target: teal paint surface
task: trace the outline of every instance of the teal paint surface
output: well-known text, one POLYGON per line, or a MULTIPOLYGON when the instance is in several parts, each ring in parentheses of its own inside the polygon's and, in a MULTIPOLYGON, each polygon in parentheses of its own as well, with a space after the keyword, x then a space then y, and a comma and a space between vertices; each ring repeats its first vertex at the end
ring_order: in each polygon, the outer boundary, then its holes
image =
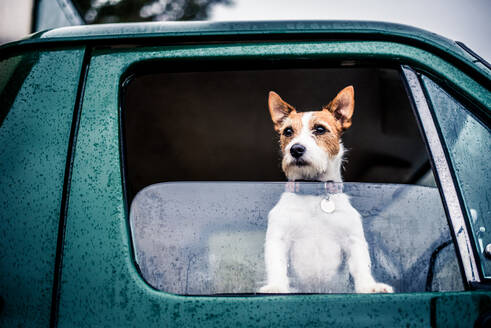
POLYGON ((160 42, 170 42, 179 38, 222 38, 219 40, 236 41, 239 36, 252 41, 262 38, 284 39, 291 36, 295 39, 311 40, 321 35, 324 40, 338 40, 346 38, 353 40, 379 40, 396 41, 402 44, 424 46, 432 52, 443 54, 456 66, 464 68, 487 78, 491 78, 491 71, 487 68, 475 63, 475 58, 461 48, 453 41, 425 30, 405 25, 381 22, 359 21, 267 21, 245 22, 163 22, 95 25, 65 27, 36 33, 25 39, 0 47, 0 50, 26 45, 33 45, 41 46, 60 42, 67 43, 85 43, 95 42, 133 44, 138 44, 143 41, 147 44, 150 40, 154 45, 160 42))
POLYGON ((60 326, 231 327, 260 327, 283 326, 295 327, 348 326, 427 327, 434 323, 451 322, 456 325, 470 326, 489 300, 489 292, 424 293, 371 295, 303 295, 244 297, 192 297, 178 296, 154 290, 140 276, 134 264, 127 213, 124 205, 120 166, 118 106, 120 76, 136 61, 155 59, 170 60, 178 58, 208 59, 290 59, 302 57, 334 59, 369 58, 398 63, 408 63, 447 78, 460 86, 460 90, 477 103, 484 104, 489 103, 489 93, 480 85, 440 58, 416 48, 387 42, 302 42, 304 43, 191 46, 129 49, 94 50, 88 75, 75 154, 69 202, 63 265, 59 319, 60 326))
POLYGON ((13 60, 18 62, 17 68, 9 70, 11 78, 1 94, 1 110, 8 113, 0 127, 0 294, 2 301, 0 316, 0 327, 22 326, 27 327, 49 326, 56 249, 62 192, 70 130, 82 60, 83 50, 76 49, 41 52, 34 52, 0 62, 0 69, 4 72, 4 63, 13 60))

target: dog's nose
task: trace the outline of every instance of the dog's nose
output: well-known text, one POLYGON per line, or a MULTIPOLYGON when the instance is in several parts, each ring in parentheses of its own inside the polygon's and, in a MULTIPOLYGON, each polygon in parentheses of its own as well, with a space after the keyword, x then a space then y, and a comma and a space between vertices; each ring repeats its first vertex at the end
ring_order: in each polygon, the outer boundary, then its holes
POLYGON ((290 151, 291 155, 296 159, 300 158, 305 152, 305 150, 306 150, 304 146, 300 144, 295 144, 291 147, 290 151))

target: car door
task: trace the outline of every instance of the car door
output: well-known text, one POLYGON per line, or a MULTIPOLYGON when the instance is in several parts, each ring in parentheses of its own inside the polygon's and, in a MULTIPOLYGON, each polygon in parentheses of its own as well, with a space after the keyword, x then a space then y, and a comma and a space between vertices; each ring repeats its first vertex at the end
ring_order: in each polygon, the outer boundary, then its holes
MULTIPOLYGON (((446 165, 447 159, 435 151, 434 143, 441 145, 441 138, 424 134, 439 188, 442 204, 450 223, 461 269, 464 290, 427 292, 421 291, 386 294, 352 294, 348 293, 320 294, 260 295, 252 293, 200 294, 162 290, 144 278, 144 268, 138 258, 129 201, 135 196, 128 191, 128 173, 133 169, 127 160, 127 140, 125 87, 140 73, 150 74, 163 65, 168 71, 179 71, 191 65, 193 72, 202 71, 252 70, 261 70, 278 62, 283 69, 293 65, 344 68, 355 65, 391 68, 398 72, 401 64, 410 65, 416 69, 427 70, 456 84, 460 81, 461 92, 465 93, 479 105, 489 106, 489 92, 474 80, 438 56, 413 46, 389 41, 301 41, 267 42, 159 45, 142 47, 95 47, 91 50, 83 94, 72 168, 63 246, 57 317, 59 326, 139 325, 152 326, 293 326, 319 326, 323 325, 360 326, 372 325, 391 326, 413 325, 420 326, 444 326, 462 322, 474 322, 481 312, 489 307, 489 293, 481 290, 470 291, 486 283, 486 279, 477 265, 474 248, 462 208, 454 203, 456 194, 451 172, 444 177, 439 165, 446 165), (453 219, 456 214, 461 216, 460 222, 453 219)), ((426 124, 434 124, 431 116, 424 117, 417 102, 427 100, 417 98, 415 111, 426 134, 426 124)), ((198 128, 189 123, 189 132, 198 128)), ((139 131, 145 133, 145 125, 139 131)), ((219 93, 209 96, 218 97, 219 93)))

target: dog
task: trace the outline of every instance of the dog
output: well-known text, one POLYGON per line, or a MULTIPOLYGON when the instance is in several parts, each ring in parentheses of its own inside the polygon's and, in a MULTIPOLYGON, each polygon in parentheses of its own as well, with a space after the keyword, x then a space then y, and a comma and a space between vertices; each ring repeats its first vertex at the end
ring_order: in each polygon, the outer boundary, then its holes
POLYGON ((259 289, 259 293, 326 292, 325 286, 336 284, 334 279, 339 272, 341 265, 345 263, 353 281, 355 293, 393 293, 393 288, 387 284, 376 282, 371 273, 371 264, 369 252, 363 229, 361 216, 351 204, 348 196, 342 192, 342 179, 341 172, 344 150, 341 138, 342 133, 351 126, 354 109, 354 87, 348 86, 339 92, 333 100, 319 111, 297 112, 295 108, 284 101, 273 90, 269 94, 269 111, 276 131, 280 136, 280 146, 282 154, 281 166, 288 180, 287 189, 269 213, 265 244, 265 252, 266 284, 259 289), (296 288, 291 287, 290 273, 296 277, 296 288), (309 193, 298 193, 299 189, 311 188, 309 193), (299 180, 323 182, 300 184, 299 180))

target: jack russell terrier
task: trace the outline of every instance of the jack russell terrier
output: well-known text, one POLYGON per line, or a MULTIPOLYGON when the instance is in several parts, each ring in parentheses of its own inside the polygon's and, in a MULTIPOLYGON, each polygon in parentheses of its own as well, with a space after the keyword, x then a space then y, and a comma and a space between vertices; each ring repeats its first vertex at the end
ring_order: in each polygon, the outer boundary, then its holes
POLYGON ((354 109, 354 90, 352 86, 348 86, 338 93, 334 99, 320 110, 300 113, 293 107, 284 101, 274 92, 269 92, 269 109, 275 130, 280 134, 280 145, 282 153, 282 168, 289 181, 279 201, 269 213, 265 245, 265 259, 267 282, 258 292, 265 293, 318 292, 325 290, 323 286, 337 284, 333 280, 344 262, 354 282, 355 293, 393 293, 393 288, 387 284, 376 282, 372 275, 370 257, 363 229, 361 215, 352 207, 348 196, 342 192, 341 168, 344 150, 340 137, 343 132, 351 126, 351 119, 354 109), (291 288, 290 273, 296 276, 296 288, 291 288), (299 180, 319 181, 324 183, 314 183, 299 184, 299 180))

